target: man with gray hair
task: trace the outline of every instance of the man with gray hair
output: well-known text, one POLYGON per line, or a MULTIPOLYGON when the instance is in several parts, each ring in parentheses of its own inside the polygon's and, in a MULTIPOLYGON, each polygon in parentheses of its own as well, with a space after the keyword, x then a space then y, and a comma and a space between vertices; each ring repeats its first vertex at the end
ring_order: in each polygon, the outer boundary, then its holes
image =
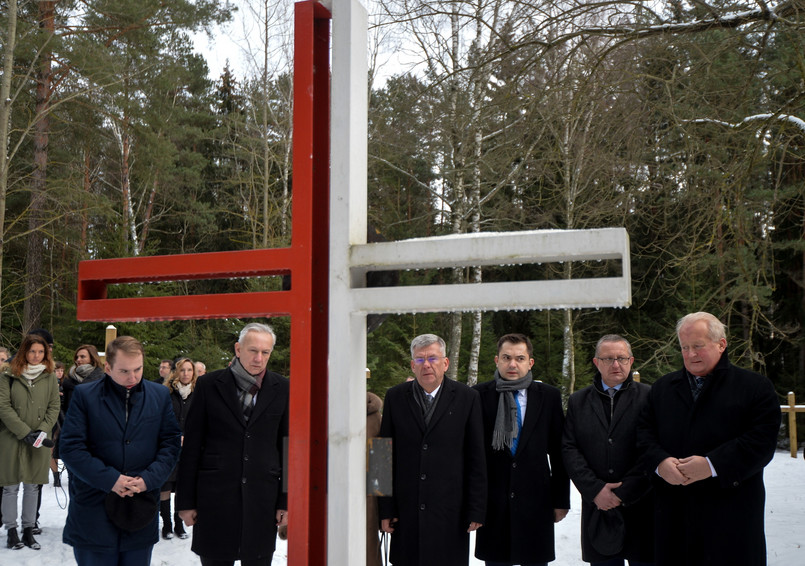
POLYGON ((765 491, 762 471, 774 455, 781 416, 779 400, 771 382, 762 375, 733 366, 728 359, 725 326, 712 314, 697 311, 680 319, 676 328, 684 366, 681 370, 663 376, 653 385, 638 431, 638 447, 644 453, 646 468, 654 479, 656 499, 655 512, 656 564, 661 565, 715 566, 766 565, 766 551, 764 525, 765 491))
POLYGON ((417 336, 411 343, 411 366, 416 378, 389 389, 385 398, 380 436, 393 439, 393 495, 379 499, 379 506, 382 530, 391 534, 391 562, 396 566, 466 566, 469 561, 469 533, 479 528, 485 520, 487 485, 480 400, 477 392, 463 384, 443 378, 449 365, 444 341, 435 334, 417 336))
POLYGON ((284 377, 266 370, 277 336, 270 326, 253 322, 244 327, 234 348, 236 357, 228 368, 206 374, 198 379, 185 423, 185 436, 178 469, 175 504, 182 521, 194 527, 192 550, 199 555, 203 566, 230 566, 238 559, 243 566, 271 566, 278 526, 287 524, 287 494, 282 492, 283 441, 288 432, 289 383, 284 377))

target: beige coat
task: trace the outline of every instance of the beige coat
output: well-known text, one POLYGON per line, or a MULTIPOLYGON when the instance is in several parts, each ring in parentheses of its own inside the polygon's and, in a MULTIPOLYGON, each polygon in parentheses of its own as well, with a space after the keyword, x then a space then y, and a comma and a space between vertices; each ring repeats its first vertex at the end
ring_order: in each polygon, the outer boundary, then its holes
POLYGON ((55 374, 43 372, 31 382, 20 376, 15 376, 7 371, 0 375, 0 455, 0 486, 15 485, 19 483, 42 484, 49 483, 48 474, 51 449, 44 447, 35 448, 22 440, 30 431, 40 430, 45 432, 50 436, 59 414, 60 402, 57 379, 55 374))

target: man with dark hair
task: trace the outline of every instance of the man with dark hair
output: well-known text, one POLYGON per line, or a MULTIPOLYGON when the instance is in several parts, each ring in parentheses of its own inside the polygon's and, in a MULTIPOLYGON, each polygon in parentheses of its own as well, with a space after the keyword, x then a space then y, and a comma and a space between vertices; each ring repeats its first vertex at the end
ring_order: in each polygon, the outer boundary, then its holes
POLYGON ((203 566, 231 566, 236 559, 244 566, 271 566, 278 526, 287 524, 287 494, 282 491, 283 442, 288 433, 289 381, 278 374, 266 370, 276 339, 271 326, 253 322, 244 327, 235 346, 236 357, 228 368, 206 374, 197 380, 191 405, 185 421, 185 435, 177 476, 175 506, 186 525, 193 526, 192 550, 199 555, 203 566))
POLYGON ((450 362, 445 355, 445 342, 433 333, 416 337, 411 344, 411 367, 417 379, 390 388, 385 397, 380 436, 392 438, 393 456, 393 496, 379 498, 379 510, 382 531, 391 533, 391 562, 396 566, 467 566, 469 559, 469 534, 484 523, 487 485, 484 459, 482 422, 478 394, 466 385, 443 378, 450 362))
POLYGON ((173 361, 168 359, 164 359, 160 361, 159 370, 159 375, 163 384, 166 385, 168 384, 172 371, 173 367, 173 361))
POLYGON ((480 395, 483 420, 488 486, 487 521, 477 534, 475 556, 490 565, 542 565, 555 559, 554 525, 568 514, 570 485, 561 457, 561 439, 563 424, 561 397, 559 389, 534 380, 530 371, 534 363, 531 340, 523 334, 506 334, 499 339, 494 379, 474 386, 480 395))
POLYGON ((610 334, 602 337, 597 343, 593 363, 597 371, 590 386, 574 393, 569 397, 563 440, 563 452, 566 468, 582 497, 581 542, 583 560, 597 566, 622 566, 626 559, 631 566, 640 566, 653 563, 653 498, 651 494, 651 481, 639 461, 637 446, 637 423, 648 398, 650 387, 633 380, 632 367, 634 359, 629 341, 618 335, 610 334))
POLYGON ((104 378, 76 388, 67 413, 60 438, 60 455, 70 473, 70 499, 63 541, 73 547, 78 566, 148 566, 153 546, 158 540, 157 503, 160 489, 176 464, 180 447, 180 432, 167 387, 142 379, 144 359, 142 343, 129 336, 121 336, 107 346, 104 378))
POLYGON ((676 329, 684 367, 661 378, 652 386, 638 432, 639 449, 643 452, 647 468, 654 479, 656 499, 655 510, 656 564, 661 565, 716 566, 765 565, 767 560, 764 526, 765 490, 762 471, 774 455, 781 418, 779 399, 771 382, 762 375, 733 366, 728 359, 725 325, 710 313, 697 311, 678 320, 676 329))

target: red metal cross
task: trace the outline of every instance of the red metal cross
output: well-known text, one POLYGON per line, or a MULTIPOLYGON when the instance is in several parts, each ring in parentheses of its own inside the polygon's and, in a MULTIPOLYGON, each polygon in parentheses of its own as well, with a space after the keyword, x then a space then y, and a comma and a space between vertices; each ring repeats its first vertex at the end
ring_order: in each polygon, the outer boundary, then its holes
POLYGON ((291 323, 289 478, 289 564, 314 566, 326 564, 326 491, 328 315, 330 61, 330 12, 314 0, 295 4, 294 107, 292 241, 288 248, 83 261, 79 266, 77 318, 81 320, 124 321, 270 317, 290 315, 291 323), (291 275, 292 290, 230 294, 108 299, 106 287, 110 284, 263 276, 291 275))

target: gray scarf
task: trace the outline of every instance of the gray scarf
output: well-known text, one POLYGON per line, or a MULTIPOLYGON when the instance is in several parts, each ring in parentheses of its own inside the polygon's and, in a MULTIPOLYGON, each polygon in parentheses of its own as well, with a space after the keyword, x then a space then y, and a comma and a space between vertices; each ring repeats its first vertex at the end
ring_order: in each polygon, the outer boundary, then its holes
POLYGON ((70 370, 70 374, 78 383, 82 383, 93 371, 96 367, 91 364, 83 364, 78 366, 73 366, 70 370))
POLYGON ((492 446, 494 450, 511 450, 512 440, 518 436, 519 432, 517 421, 517 404, 514 398, 513 391, 528 388, 534 380, 530 371, 522 378, 515 380, 504 380, 496 369, 495 374, 495 381, 496 391, 500 392, 492 439, 492 446))
POLYGON ((257 376, 251 376, 241 364, 237 357, 233 362, 230 367, 235 378, 235 382, 238 389, 238 397, 242 407, 245 420, 248 422, 253 406, 253 400, 254 396, 259 390, 261 386, 265 371, 257 376))

